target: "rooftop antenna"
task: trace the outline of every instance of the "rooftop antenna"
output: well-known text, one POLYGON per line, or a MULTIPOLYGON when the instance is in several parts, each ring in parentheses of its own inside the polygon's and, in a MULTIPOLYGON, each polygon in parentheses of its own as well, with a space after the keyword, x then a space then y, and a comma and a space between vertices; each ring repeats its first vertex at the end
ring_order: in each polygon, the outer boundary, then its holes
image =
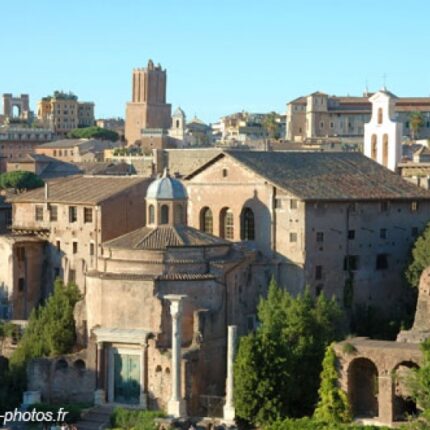
POLYGON ((386 83, 387 75, 384 71, 383 78, 383 87, 384 91, 388 90, 386 88, 386 83))
POLYGON ((368 81, 366 78, 365 83, 365 95, 366 97, 369 96, 368 81))

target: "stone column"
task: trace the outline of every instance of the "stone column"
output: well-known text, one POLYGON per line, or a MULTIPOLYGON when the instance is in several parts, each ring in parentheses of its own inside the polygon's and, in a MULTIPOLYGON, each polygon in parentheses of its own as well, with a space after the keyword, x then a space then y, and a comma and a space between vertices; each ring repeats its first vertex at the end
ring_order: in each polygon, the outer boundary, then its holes
POLYGON ((235 411, 233 394, 234 378, 234 363, 236 344, 237 330, 237 326, 231 324, 228 328, 228 334, 227 357, 227 368, 226 391, 226 400, 223 411, 223 416, 225 421, 229 422, 234 421, 235 417, 235 411))
POLYGON ((186 416, 186 410, 185 403, 181 393, 181 346, 182 342, 181 327, 182 305, 182 300, 187 296, 181 295, 172 295, 165 295, 164 298, 170 302, 170 310, 172 317, 172 352, 171 375, 172 378, 171 383, 171 397, 168 403, 168 414, 176 418, 186 416))
POLYGON ((142 346, 141 354, 140 369, 141 373, 140 382, 141 387, 140 398, 140 405, 143 409, 147 409, 147 399, 146 378, 146 365, 147 343, 145 342, 142 346))
POLYGON ((103 342, 97 342, 96 365, 96 390, 94 396, 94 401, 96 405, 100 405, 105 403, 105 393, 103 385, 104 385, 104 362, 103 358, 104 354, 103 342))
POLYGON ((378 377, 378 398, 379 412, 378 414, 380 422, 387 425, 391 425, 393 422, 393 381, 391 375, 387 375, 387 372, 383 372, 386 374, 378 377))

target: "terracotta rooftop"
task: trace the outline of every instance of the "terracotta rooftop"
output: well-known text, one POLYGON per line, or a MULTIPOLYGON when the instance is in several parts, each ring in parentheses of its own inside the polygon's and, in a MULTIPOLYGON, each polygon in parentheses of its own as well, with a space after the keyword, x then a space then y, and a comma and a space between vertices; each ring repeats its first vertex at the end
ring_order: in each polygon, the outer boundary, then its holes
POLYGON ((19 202, 45 202, 58 203, 95 204, 99 203, 123 191, 132 186, 146 181, 149 182, 149 178, 138 177, 110 176, 72 176, 74 177, 64 178, 53 180, 48 183, 48 199, 45 201, 45 188, 41 187, 15 196, 10 199, 12 203, 19 202))
POLYGON ((188 226, 177 226, 163 225, 155 228, 147 227, 143 227, 116 238, 105 243, 104 246, 113 248, 132 249, 140 250, 147 249, 157 250, 164 249, 171 247, 189 247, 208 246, 225 245, 229 243, 223 239, 210 235, 188 226))
POLYGON ((229 156, 241 164, 275 185, 289 192, 302 200, 316 201, 321 200, 337 201, 346 200, 405 199, 430 199, 430 191, 418 187, 406 181, 399 176, 359 153, 354 152, 296 152, 292 151, 280 152, 240 151, 225 151, 187 177, 186 179, 190 179, 222 157, 229 156))

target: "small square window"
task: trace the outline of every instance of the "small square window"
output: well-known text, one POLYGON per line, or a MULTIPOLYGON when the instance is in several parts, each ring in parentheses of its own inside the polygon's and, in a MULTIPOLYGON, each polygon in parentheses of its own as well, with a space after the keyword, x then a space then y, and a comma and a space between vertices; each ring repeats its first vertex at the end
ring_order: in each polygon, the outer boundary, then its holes
POLYGON ((93 244, 91 241, 90 246, 89 248, 90 256, 93 256, 95 253, 95 247, 94 243, 93 244))
POLYGON ((275 208, 278 209, 282 208, 282 200, 278 198, 276 198, 275 201, 275 208))
POLYGON ((418 210, 418 208, 419 206, 417 201, 413 201, 412 203, 411 201, 411 211, 413 212, 417 212, 418 210))
POLYGON ((355 230, 349 230, 348 233, 348 239, 350 240, 354 240, 355 238, 355 230))
POLYGON ((290 242, 297 242, 297 233, 294 232, 290 232, 289 239, 290 237, 290 242))
POLYGON ((84 223, 92 223, 93 219, 93 212, 92 208, 89 208, 85 207, 84 210, 84 223))
POLYGON ((223 177, 227 177, 228 175, 228 169, 224 168, 223 170, 222 168, 222 175, 223 177))
POLYGON ((290 202, 290 209, 294 210, 298 208, 298 201, 295 199, 291 199, 290 202))
POLYGON ((376 260, 376 270, 384 270, 388 268, 388 259, 387 254, 378 254, 376 260))
POLYGON ((320 243, 324 242, 324 233, 322 232, 317 232, 316 235, 316 240, 319 244, 320 243))
POLYGON ((381 228, 380 230, 380 234, 379 234, 381 239, 386 239, 387 237, 387 229, 385 228, 381 228))

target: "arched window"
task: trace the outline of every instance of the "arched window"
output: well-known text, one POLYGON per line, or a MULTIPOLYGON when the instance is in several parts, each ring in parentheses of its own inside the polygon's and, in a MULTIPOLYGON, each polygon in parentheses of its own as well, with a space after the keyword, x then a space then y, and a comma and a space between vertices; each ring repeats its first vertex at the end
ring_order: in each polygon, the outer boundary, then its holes
POLYGON ((376 134, 373 134, 371 137, 371 158, 376 161, 377 159, 377 138, 376 134))
POLYGON ((148 214, 149 212, 149 223, 152 224, 155 222, 155 213, 154 206, 151 204, 149 207, 148 214))
POLYGON ((383 164, 386 168, 388 165, 388 156, 389 148, 388 144, 389 144, 388 138, 388 134, 384 134, 383 137, 383 164))
POLYGON ((168 224, 169 222, 169 207, 166 205, 162 205, 161 210, 161 224, 168 224))
POLYGON ((378 124, 382 124, 383 122, 383 110, 382 108, 378 108, 378 124))
POLYGON ((226 239, 233 240, 234 236, 234 221, 233 212, 228 208, 224 208, 221 210, 220 217, 220 235, 221 237, 226 239))
POLYGON ((204 232, 209 234, 213 234, 213 215, 211 209, 207 207, 206 207, 201 210, 200 215, 200 230, 204 232))
POLYGON ((255 238, 255 222, 253 210, 247 207, 243 209, 241 216, 241 240, 254 240, 255 238))
POLYGON ((178 118, 176 121, 176 128, 180 128, 180 121, 178 118))
POLYGON ((178 224, 183 224, 184 222, 184 211, 183 206, 179 204, 179 205, 176 206, 175 211, 175 223, 178 224))

